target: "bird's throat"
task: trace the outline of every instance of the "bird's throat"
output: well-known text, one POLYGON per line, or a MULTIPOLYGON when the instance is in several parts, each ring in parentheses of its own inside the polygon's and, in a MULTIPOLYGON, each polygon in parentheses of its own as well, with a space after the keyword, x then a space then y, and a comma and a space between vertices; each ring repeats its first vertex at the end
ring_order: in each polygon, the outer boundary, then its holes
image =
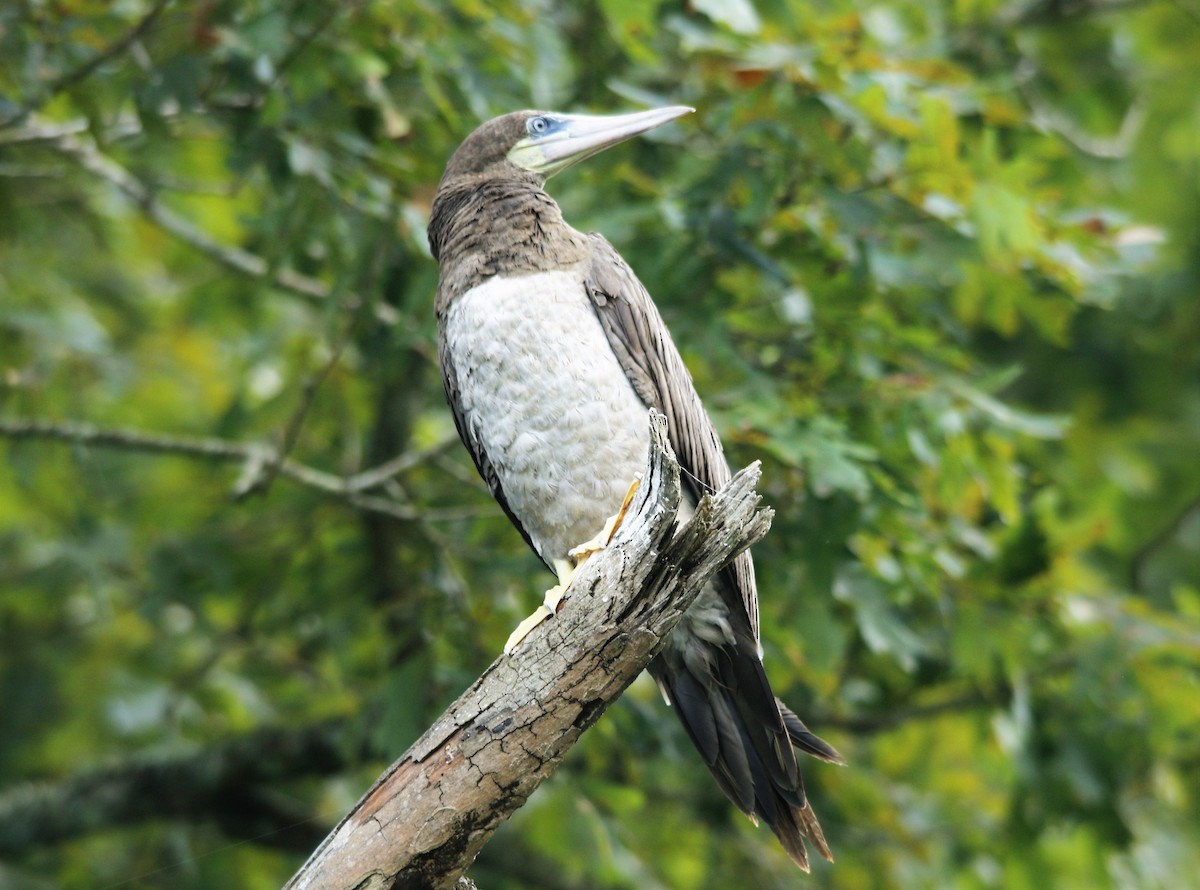
POLYGON ((588 256, 586 237, 566 223, 556 202, 536 182, 508 179, 490 179, 443 183, 435 199, 429 226, 430 245, 445 277, 448 271, 456 280, 442 281, 448 299, 464 292, 490 277, 498 275, 512 276, 552 271, 571 266, 588 256))

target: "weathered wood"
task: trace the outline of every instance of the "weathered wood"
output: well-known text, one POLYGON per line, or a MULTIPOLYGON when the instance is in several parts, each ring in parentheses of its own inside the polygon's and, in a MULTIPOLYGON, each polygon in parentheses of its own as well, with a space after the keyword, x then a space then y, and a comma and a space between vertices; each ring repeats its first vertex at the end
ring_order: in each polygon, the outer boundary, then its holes
POLYGON ((581 568, 558 615, 536 628, 511 657, 500 657, 369 790, 286 885, 289 890, 381 890, 385 888, 452 888, 496 829, 555 769, 578 738, 642 671, 706 581, 739 552, 760 539, 769 528, 772 512, 759 506, 757 463, 742 471, 714 497, 705 497, 686 526, 672 537, 680 499, 679 468, 667 440, 665 418, 652 411, 648 469, 627 517, 609 547, 592 556, 581 568))

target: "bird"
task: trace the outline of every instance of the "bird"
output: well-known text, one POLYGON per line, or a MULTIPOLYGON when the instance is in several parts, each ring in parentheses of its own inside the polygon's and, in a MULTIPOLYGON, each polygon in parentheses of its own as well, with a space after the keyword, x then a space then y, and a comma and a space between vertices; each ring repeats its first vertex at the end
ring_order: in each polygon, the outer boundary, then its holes
MULTIPOLYGON (((497 116, 476 128, 451 155, 437 188, 428 223, 428 240, 440 270, 435 300, 440 371, 457 431, 494 498, 534 552, 559 578, 543 605, 509 638, 508 652, 538 623, 553 614, 578 564, 605 541, 648 453, 647 412, 662 412, 685 479, 684 518, 706 492, 716 491, 732 477, 721 441, 657 307, 631 268, 603 236, 573 229, 545 189, 546 179, 581 160, 695 110, 685 105, 614 115, 590 115, 527 110, 497 116)), ((844 758, 774 695, 763 665, 753 558, 745 551, 718 574, 684 615, 647 668, 726 796, 755 823, 766 822, 794 863, 809 871, 806 841, 831 862, 831 852, 804 789, 795 751, 840 765, 844 758)))

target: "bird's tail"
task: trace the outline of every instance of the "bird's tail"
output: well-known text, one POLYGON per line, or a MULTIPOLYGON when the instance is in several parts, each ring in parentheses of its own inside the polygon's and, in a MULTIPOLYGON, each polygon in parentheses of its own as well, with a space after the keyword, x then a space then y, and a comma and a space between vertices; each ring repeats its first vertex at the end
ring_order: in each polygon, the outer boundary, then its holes
POLYGON ((725 794, 754 821, 763 820, 773 831, 790 857, 802 870, 809 871, 806 838, 825 859, 833 860, 821 828, 807 799, 793 747, 827 762, 845 763, 834 748, 811 732, 802 721, 774 696, 752 640, 739 640, 735 646, 711 643, 689 634, 684 638, 671 638, 649 669, 725 794))

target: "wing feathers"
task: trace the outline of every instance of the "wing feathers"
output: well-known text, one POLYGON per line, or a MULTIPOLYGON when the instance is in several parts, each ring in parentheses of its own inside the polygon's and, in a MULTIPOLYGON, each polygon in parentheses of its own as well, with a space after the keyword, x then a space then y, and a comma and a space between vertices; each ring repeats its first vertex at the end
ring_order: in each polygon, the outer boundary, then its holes
MULTIPOLYGON (((648 293, 627 264, 603 237, 592 232, 588 237, 593 253, 584 284, 618 360, 641 400, 666 415, 670 439, 684 472, 684 482, 696 499, 723 486, 732 477, 718 436, 696 392, 691 377, 648 293)), ((751 556, 745 551, 721 572, 724 590, 736 593, 757 648, 759 637, 758 605, 751 556)))
MULTIPOLYGON (((719 574, 714 584, 734 637, 725 644, 688 632, 682 623, 649 669, 676 707, 679 718, 725 794, 747 814, 765 820, 796 864, 808 870, 805 838, 827 859, 830 852, 805 794, 792 744, 823 759, 839 759, 837 752, 810 732, 791 711, 781 710, 771 690, 759 656, 759 616, 752 561, 744 552, 719 574)), ((669 434, 691 493, 697 499, 725 484, 731 476, 719 438, 694 388, 692 380, 651 298, 625 262, 600 235, 588 235, 593 252, 584 285, 620 364, 642 402, 666 415, 669 434)))

